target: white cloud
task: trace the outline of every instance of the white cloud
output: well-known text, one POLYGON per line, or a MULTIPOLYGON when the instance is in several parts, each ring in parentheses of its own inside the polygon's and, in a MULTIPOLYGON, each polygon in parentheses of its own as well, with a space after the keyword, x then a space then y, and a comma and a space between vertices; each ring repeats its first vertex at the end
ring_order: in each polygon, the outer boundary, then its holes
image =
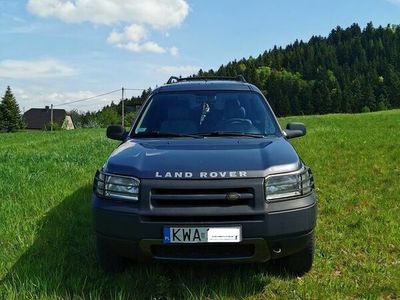
POLYGON ((100 24, 110 26, 121 26, 121 24, 129 24, 121 31, 113 30, 107 38, 107 42, 115 46, 135 52, 139 52, 146 51, 156 53, 169 53, 175 57, 178 53, 177 47, 166 48, 159 45, 155 42, 148 39, 149 33, 148 27, 156 30, 163 31, 173 27, 179 26, 185 19, 189 11, 189 6, 185 0, 28 0, 28 8, 32 13, 42 17, 55 17, 65 22, 72 23, 89 22, 95 24, 100 24))
POLYGON ((107 40, 110 44, 118 44, 124 42, 139 42, 146 38, 148 34, 146 30, 143 26, 135 24, 132 24, 132 25, 125 27, 123 31, 122 32, 118 32, 114 30, 111 32, 107 40))
POLYGON ((115 30, 112 31, 108 37, 107 42, 119 48, 122 48, 134 52, 144 52, 163 53, 167 52, 174 56, 178 55, 178 47, 165 48, 161 46, 156 42, 147 40, 148 34, 147 30, 143 26, 135 24, 125 27, 123 31, 119 32, 115 30))
POLYGON ((167 65, 166 66, 162 66, 157 68, 158 71, 172 76, 173 75, 180 76, 178 75, 187 76, 192 75, 196 73, 200 70, 200 67, 192 65, 175 66, 171 66, 167 65))
POLYGON ((400 5, 400 0, 386 0, 394 4, 400 5))
POLYGON ((170 55, 177 56, 179 52, 179 51, 177 47, 171 47, 169 50, 169 52, 172 54, 170 55))
POLYGON ((12 89, 13 94, 16 96, 18 102, 23 101, 27 101, 29 99, 29 95, 27 94, 25 90, 17 88, 18 89, 12 89))
POLYGON ((13 26, 10 28, 8 28, 0 29, 0 34, 24 34, 31 33, 37 31, 40 27, 36 24, 31 24, 27 25, 21 25, 13 26))
POLYGON ((82 99, 86 99, 102 93, 100 92, 89 91, 84 91, 62 92, 54 92, 47 94, 43 94, 42 98, 45 103, 52 104, 57 108, 63 108, 67 110, 70 110, 75 108, 85 110, 89 109, 92 110, 100 109, 106 105, 108 105, 113 101, 119 101, 120 97, 120 93, 116 93, 109 95, 98 97, 87 101, 70 104, 66 105, 61 105, 64 103, 82 99))
POLYGON ((98 110, 114 101, 115 103, 119 101, 120 97, 120 93, 116 93, 109 95, 103 96, 90 100, 67 105, 60 105, 64 103, 91 97, 102 93, 102 91, 95 92, 87 90, 81 91, 59 92, 51 91, 50 89, 34 88, 11 88, 19 104, 21 110, 25 109, 25 111, 31 108, 41 108, 53 104, 55 108, 59 108, 68 110, 77 109, 80 111, 94 110, 98 110))
POLYGON ((42 17, 56 17, 66 22, 77 23, 86 21, 96 24, 111 25, 121 23, 119 22, 145 24, 157 29, 164 29, 176 26, 182 23, 189 11, 189 6, 185 0, 67 0, 28 0, 28 9, 35 14, 42 17))
POLYGON ((46 59, 44 60, 33 61, 31 60, 4 60, 0 61, 0 78, 22 79, 41 78, 48 78, 73 76, 73 75, 77 74, 77 70, 68 66, 61 62, 56 60, 50 59, 46 59))
POLYGON ((156 43, 151 41, 147 41, 149 42, 139 43, 131 42, 124 44, 117 44, 117 47, 122 48, 129 50, 133 52, 140 52, 144 51, 156 53, 165 53, 167 50, 156 43))

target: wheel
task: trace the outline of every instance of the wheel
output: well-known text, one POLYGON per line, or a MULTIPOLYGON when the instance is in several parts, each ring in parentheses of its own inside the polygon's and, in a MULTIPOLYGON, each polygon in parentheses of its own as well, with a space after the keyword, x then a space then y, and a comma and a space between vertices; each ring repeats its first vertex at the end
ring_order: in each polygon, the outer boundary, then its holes
POLYGON ((315 247, 315 243, 314 232, 310 237, 305 248, 298 252, 289 256, 281 258, 276 261, 281 269, 290 274, 297 276, 301 276, 308 272, 311 269, 313 262, 315 247))
POLYGON ((97 237, 96 240, 97 257, 98 261, 102 268, 105 272, 114 273, 119 273, 124 271, 125 267, 125 259, 113 253, 106 244, 103 240, 97 237))

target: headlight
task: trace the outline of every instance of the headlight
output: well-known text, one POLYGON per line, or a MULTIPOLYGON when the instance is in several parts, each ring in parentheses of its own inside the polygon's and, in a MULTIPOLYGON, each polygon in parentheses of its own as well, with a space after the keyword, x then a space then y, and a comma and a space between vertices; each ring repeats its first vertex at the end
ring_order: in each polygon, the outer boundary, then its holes
POLYGON ((97 195, 101 197, 132 201, 138 201, 139 189, 140 182, 139 179, 132 177, 117 175, 106 173, 99 169, 96 174, 94 185, 94 189, 97 195))
POLYGON ((303 195, 311 192, 314 187, 313 179, 311 170, 308 168, 304 168, 299 171, 287 174, 274 175, 268 176, 265 180, 265 196, 267 201, 272 201, 284 198, 294 197, 303 195))

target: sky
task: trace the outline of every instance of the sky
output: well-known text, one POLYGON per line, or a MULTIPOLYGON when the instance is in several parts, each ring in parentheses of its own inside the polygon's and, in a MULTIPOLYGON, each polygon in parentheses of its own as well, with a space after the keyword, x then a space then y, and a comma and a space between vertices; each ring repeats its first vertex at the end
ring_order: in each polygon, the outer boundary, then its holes
MULTIPOLYGON (((371 20, 375 26, 400 23, 400 0, 247 0, 40 0, 0 0, 0 94, 4 93, 7 86, 11 87, 22 110, 53 104, 56 108, 75 109, 82 111, 99 109, 113 100, 118 101, 121 96, 119 92, 85 101, 64 105, 68 102, 91 97, 121 88, 140 89, 154 88, 165 83, 170 76, 191 75, 200 70, 216 69, 232 60, 255 56, 277 45, 283 47, 297 39, 307 41, 313 35, 327 36, 331 30, 337 26, 346 27, 355 22, 363 27, 371 20)), ((127 90, 126 97, 137 95, 139 91, 127 90)))

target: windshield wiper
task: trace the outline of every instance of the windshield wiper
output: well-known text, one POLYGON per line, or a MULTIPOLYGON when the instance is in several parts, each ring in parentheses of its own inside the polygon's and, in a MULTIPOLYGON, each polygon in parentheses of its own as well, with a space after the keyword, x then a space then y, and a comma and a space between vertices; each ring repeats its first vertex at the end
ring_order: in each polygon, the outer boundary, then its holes
POLYGON ((211 131, 213 132, 199 133, 199 134, 203 136, 213 137, 216 136, 224 136, 241 137, 248 137, 261 138, 265 137, 264 135, 260 134, 247 133, 235 132, 217 131, 211 131))
POLYGON ((132 137, 184 137, 199 138, 203 138, 203 136, 202 135, 190 134, 184 134, 168 132, 152 131, 150 132, 136 134, 132 137))

